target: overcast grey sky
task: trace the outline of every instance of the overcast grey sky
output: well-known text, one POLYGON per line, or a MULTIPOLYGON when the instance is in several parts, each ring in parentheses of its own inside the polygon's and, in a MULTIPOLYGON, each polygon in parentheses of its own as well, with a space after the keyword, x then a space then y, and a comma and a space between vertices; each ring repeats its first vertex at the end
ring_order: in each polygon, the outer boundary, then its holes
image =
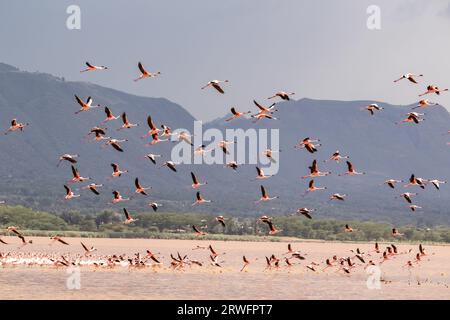
MULTIPOLYGON (((197 118, 207 120, 222 116, 233 106, 246 110, 252 107, 251 99, 264 100, 276 90, 294 91, 296 100, 303 97, 342 100, 373 99, 398 104, 408 104, 418 101, 418 96, 428 83, 450 88, 450 5, 448 0, 343 0, 339 1, 259 0, 191 0, 139 1, 73 0, 69 1, 55 0, 26 1, 22 0, 1 0, 0 5, 0 61, 14 65, 24 70, 46 72, 72 80, 88 81, 143 96, 164 97, 182 105, 197 118), (66 29, 67 8, 71 3, 81 7, 81 30, 66 29), (379 5, 381 12, 381 30, 369 30, 366 26, 368 5, 379 5), (162 72, 161 78, 147 79, 136 83, 131 80, 138 75, 136 63, 141 60, 148 69, 162 72), (394 85, 391 81, 405 72, 423 73, 425 77, 417 87, 405 82, 394 85), (212 90, 199 90, 210 79, 227 79, 231 82, 225 86, 226 95, 220 95, 212 90), (85 61, 110 66, 107 72, 79 74, 85 61)), ((450 92, 441 96, 429 98, 450 108, 450 92)))

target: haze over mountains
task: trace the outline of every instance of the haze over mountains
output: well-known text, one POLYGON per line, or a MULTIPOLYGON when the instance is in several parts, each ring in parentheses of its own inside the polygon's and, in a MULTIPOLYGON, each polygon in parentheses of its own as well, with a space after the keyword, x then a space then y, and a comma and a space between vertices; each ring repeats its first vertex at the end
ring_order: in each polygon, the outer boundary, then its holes
MULTIPOLYGON (((10 204, 21 204, 49 211, 74 210, 89 211, 103 209, 121 210, 121 205, 109 205, 114 188, 135 198, 125 205, 132 210, 149 211, 148 202, 155 200, 163 204, 161 211, 202 212, 227 215, 280 215, 293 213, 297 207, 315 208, 314 218, 362 219, 429 225, 450 223, 448 205, 450 198, 450 185, 443 185, 439 191, 429 184, 424 191, 415 187, 404 188, 401 182, 394 191, 381 183, 388 178, 407 180, 411 174, 427 179, 450 180, 449 160, 450 154, 447 132, 450 128, 450 115, 442 106, 426 108, 425 121, 417 125, 408 123, 396 125, 411 110, 411 106, 395 106, 379 102, 385 109, 371 116, 360 108, 376 101, 325 101, 305 99, 277 103, 276 121, 262 120, 255 124, 248 120, 224 121, 229 115, 204 124, 204 129, 251 128, 280 129, 280 169, 277 175, 262 181, 252 181, 256 175, 255 164, 243 165, 236 172, 221 165, 180 165, 177 173, 158 167, 164 161, 169 160, 173 142, 164 142, 154 146, 144 146, 149 140, 140 139, 148 130, 146 119, 150 114, 157 125, 166 124, 173 129, 185 128, 193 132, 194 118, 182 107, 162 98, 139 97, 89 83, 65 81, 47 74, 22 72, 11 66, 0 64, 0 125, 2 130, 8 128, 11 118, 31 124, 23 131, 0 137, 0 199, 4 199, 10 204), (95 104, 108 105, 116 116, 125 111, 131 122, 140 124, 138 128, 117 132, 120 120, 107 124, 107 136, 130 139, 123 145, 125 152, 121 153, 85 137, 91 128, 99 124, 106 116, 101 108, 75 115, 78 107, 74 99, 74 93, 85 99, 91 95, 95 104), (64 185, 71 177, 70 166, 66 163, 57 168, 58 157, 63 153, 80 154, 78 167, 82 175, 92 177, 94 182, 103 183, 100 196, 75 188, 83 196, 72 201, 64 201, 64 185), (317 185, 329 188, 303 197, 309 179, 301 180, 301 176, 306 175, 313 159, 318 159, 321 170, 332 171, 332 176, 315 179, 317 185), (323 162, 338 148, 343 155, 349 155, 357 170, 367 172, 364 176, 340 177, 336 174, 346 172, 345 163, 323 162), (209 183, 200 189, 205 198, 214 202, 198 207, 192 207, 196 193, 191 187, 190 171, 194 171, 200 179, 209 183), (306 137, 319 138, 322 145, 314 155, 294 148, 296 142, 306 137), (420 193, 413 201, 424 209, 410 212, 406 200, 394 198, 407 191, 420 193), (143 185, 154 187, 148 198, 134 194, 134 177, 139 177, 143 185), (259 204, 254 203, 260 196, 260 184, 266 186, 270 195, 279 195, 281 199, 259 204), (131 172, 109 182, 112 161, 131 172), (157 166, 151 164, 144 156, 149 152, 163 155, 157 166), (347 194, 345 202, 329 202, 329 195, 335 192, 347 194)), ((404 99, 409 101, 424 87, 411 85, 411 96, 404 99)), ((240 111, 257 110, 250 100, 246 106, 236 106, 240 111)), ((266 97, 254 97, 262 103, 268 104, 266 97)), ((195 147, 200 144, 195 136, 195 147)), ((151 87, 153 78, 146 84, 151 87)))

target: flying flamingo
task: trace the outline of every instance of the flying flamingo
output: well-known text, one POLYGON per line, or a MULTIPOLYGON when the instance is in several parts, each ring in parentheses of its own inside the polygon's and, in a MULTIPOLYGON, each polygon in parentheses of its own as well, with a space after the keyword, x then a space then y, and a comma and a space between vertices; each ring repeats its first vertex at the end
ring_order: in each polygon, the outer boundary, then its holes
POLYGON ((416 82, 415 77, 421 77, 424 75, 422 74, 416 75, 409 73, 407 73, 403 75, 398 79, 393 81, 396 82, 397 82, 401 80, 406 79, 413 83, 417 84, 417 80, 416 82))
POLYGON ((356 175, 363 175, 366 173, 364 172, 358 172, 354 169, 353 165, 350 161, 346 161, 348 169, 347 172, 346 172, 342 174, 338 174, 338 176, 351 175, 349 176, 356 175))
POLYGON ((313 161, 312 165, 308 167, 310 170, 310 174, 305 176, 301 177, 302 179, 326 176, 332 173, 330 172, 320 172, 317 165, 317 160, 313 160, 313 161))
POLYGON ((436 86, 432 85, 428 85, 427 87, 427 91, 421 94, 419 94, 419 96, 423 96, 427 94, 431 94, 435 93, 436 95, 440 95, 441 92, 447 91, 450 89, 441 89, 436 86))
POLYGON ((273 223, 270 219, 261 219, 262 222, 267 224, 269 228, 269 235, 273 235, 283 231, 276 228, 273 223))
POLYGON ((204 199, 200 193, 201 192, 197 192, 196 195, 196 200, 192 205, 192 206, 197 205, 199 205, 205 203, 210 203, 211 201, 212 200, 208 200, 204 199))
POLYGON ((251 115, 252 118, 254 118, 256 119, 252 122, 255 123, 260 120, 265 118, 267 119, 274 120, 278 120, 278 118, 276 118, 269 114, 265 113, 259 113, 255 115, 251 115))
POLYGON ((71 200, 69 199, 80 197, 80 195, 75 195, 73 191, 66 185, 64 185, 64 187, 66 190, 66 194, 65 199, 67 200, 71 200))
POLYGON ((78 155, 76 154, 72 155, 68 154, 63 154, 63 155, 59 157, 59 161, 57 165, 57 167, 59 167, 62 161, 67 161, 73 164, 77 163, 76 157, 77 159, 78 155))
POLYGON ((390 188, 394 189, 395 188, 395 184, 398 183, 400 183, 404 181, 402 180, 389 179, 383 182, 385 183, 382 184, 387 184, 390 188))
POLYGON ((260 187, 262 195, 260 199, 255 202, 255 203, 264 202, 279 198, 279 196, 271 197, 270 198, 265 188, 261 185, 260 187))
POLYGON ((273 156, 275 152, 276 153, 281 152, 279 151, 274 151, 270 149, 267 149, 263 151, 262 154, 269 159, 272 163, 276 163, 277 162, 274 158, 273 156))
POLYGON ((339 150, 336 150, 331 156, 329 159, 324 160, 324 162, 332 161, 336 161, 338 164, 341 159, 348 159, 351 157, 347 156, 343 156, 341 155, 339 150))
MULTIPOLYGON (((407 115, 407 118, 402 120, 400 123, 405 123, 405 122, 409 123, 413 123, 418 124, 421 122, 425 120, 426 119, 419 118, 425 114, 422 113, 411 112, 405 115, 407 115)), ((395 124, 399 124, 398 122, 395 124)))
POLYGON ((241 267, 240 272, 244 271, 244 270, 250 263, 248 259, 244 256, 243 255, 243 260, 244 264, 242 268, 241 267))
POLYGON ((322 145, 320 144, 314 144, 314 142, 318 142, 321 140, 319 139, 312 139, 308 137, 305 138, 294 147, 299 149, 304 148, 309 152, 312 153, 317 152, 317 148, 315 148, 322 145))
POLYGON ((232 121, 230 120, 236 119, 242 117, 246 114, 252 113, 250 112, 252 111, 242 112, 236 111, 236 110, 233 106, 231 109, 231 112, 233 116, 225 120, 227 122, 232 121))
POLYGON ((295 93, 293 92, 289 93, 282 91, 278 91, 280 92, 276 92, 273 96, 269 97, 268 98, 268 99, 272 99, 278 97, 282 99, 283 100, 285 100, 289 101, 290 99, 289 95, 294 95, 295 93))
POLYGON ((405 192, 407 193, 402 193, 400 196, 404 198, 408 203, 412 204, 412 199, 411 199, 412 197, 417 195, 417 193, 413 193, 405 192))
POLYGON ((142 187, 139 182, 139 179, 137 178, 135 178, 135 186, 136 188, 135 193, 138 193, 143 195, 147 195, 146 190, 150 190, 152 188, 150 187, 142 187))
POLYGON ((20 123, 18 123, 16 118, 15 118, 11 120, 11 126, 3 133, 6 135, 11 132, 13 132, 17 130, 23 131, 24 128, 30 124, 28 123, 24 123, 26 124, 20 123))
POLYGON ((337 200, 344 201, 346 196, 346 194, 342 194, 342 195, 338 193, 336 193, 330 196, 330 200, 337 200))
POLYGON ((88 189, 94 193, 94 194, 99 195, 100 195, 100 194, 97 189, 98 188, 102 187, 104 185, 100 184, 90 183, 92 184, 90 184, 86 186, 82 187, 82 189, 88 189))
POLYGON ((106 70, 109 68, 105 66, 97 66, 92 64, 88 62, 84 63, 86 64, 87 68, 80 71, 81 73, 89 71, 102 70, 106 70))
POLYGON ((211 86, 215 89, 220 93, 223 94, 225 93, 223 89, 220 85, 220 83, 227 83, 230 81, 226 80, 211 80, 204 86, 200 89, 204 89, 210 86, 211 86))
POLYGON ((296 213, 300 214, 304 216, 309 219, 312 219, 311 213, 315 211, 314 209, 302 208, 298 208, 300 209, 297 209, 296 213))
POLYGON ((202 231, 197 227, 194 225, 192 225, 192 227, 194 231, 196 236, 202 236, 206 235, 206 233, 202 231))
POLYGON ((73 176, 72 180, 70 180, 71 183, 82 182, 88 180, 90 180, 90 177, 82 177, 79 173, 78 169, 77 169, 72 165, 71 167, 73 176))
POLYGON ((364 108, 364 109, 369 111, 372 116, 373 116, 375 111, 379 111, 385 108, 378 106, 378 104, 371 104, 364 108))
POLYGON ((307 192, 314 192, 320 190, 325 190, 328 188, 326 187, 316 187, 314 181, 315 180, 310 180, 309 185, 308 183, 308 187, 306 191, 307 192))
POLYGON ((273 176, 271 175, 265 175, 264 171, 262 170, 264 169, 262 169, 257 166, 256 167, 257 175, 255 179, 258 180, 267 179, 271 177, 273 176))
POLYGON ((399 232, 398 229, 394 228, 392 230, 392 236, 395 237, 400 237, 404 235, 404 234, 399 232))
POLYGON ((225 223, 225 219, 224 216, 220 215, 221 216, 218 216, 214 219, 221 224, 224 229, 226 227, 225 223))
POLYGON ((104 110, 106 114, 106 119, 101 122, 104 123, 111 121, 116 120, 120 118, 120 116, 114 116, 110 109, 109 109, 106 105, 104 110))
POLYGON ((59 236, 54 236, 49 238, 51 239, 49 240, 52 240, 51 244, 57 241, 58 242, 59 242, 65 245, 69 245, 69 243, 68 243, 59 236))
POLYGON ((147 157, 152 163, 156 165, 156 157, 160 157, 162 156, 158 154, 154 154, 150 153, 146 155, 146 159, 147 157))
POLYGON ((424 179, 420 178, 416 178, 414 174, 412 174, 409 180, 409 183, 405 185, 405 187, 414 186, 418 186, 423 189, 425 189, 425 187, 426 181, 424 179))
POLYGON ((110 145, 116 150, 120 152, 123 152, 123 150, 120 144, 120 143, 129 141, 127 140, 129 139, 125 139, 119 140, 121 139, 110 139, 104 144, 106 145, 110 145))
POLYGON ((80 242, 82 246, 85 251, 85 256, 89 256, 90 255, 95 251, 97 250, 96 248, 92 246, 89 248, 82 242, 80 242))
POLYGON ((92 102, 93 102, 92 98, 89 96, 85 102, 76 95, 75 94, 75 98, 77 102, 81 107, 75 114, 79 114, 79 113, 87 111, 91 109, 100 107, 100 105, 92 106, 92 102))
POLYGON ((166 166, 171 170, 175 172, 177 172, 176 165, 173 161, 166 161, 165 163, 160 166, 160 168, 166 166))
POLYGON ((428 180, 428 183, 432 183, 438 191, 439 189, 440 191, 440 184, 446 184, 447 182, 448 181, 443 181, 436 179, 431 179, 433 180, 428 180))
POLYGON ((158 128, 157 128, 154 123, 151 116, 149 115, 147 118, 147 123, 150 129, 147 134, 141 137, 141 138, 145 138, 151 136, 155 134, 157 134, 162 130, 158 128))
POLYGON ((421 108, 425 108, 429 106, 434 106, 439 105, 438 103, 434 103, 430 102, 426 99, 422 99, 424 100, 420 100, 418 105, 412 108, 413 109, 421 108))
POLYGON ((125 219, 123 223, 125 224, 129 224, 133 222, 137 221, 140 219, 135 219, 131 216, 126 208, 123 208, 124 213, 126 220, 125 219))
POLYGON ((119 165, 116 163, 111 163, 111 166, 113 169, 112 177, 120 177, 122 174, 127 173, 128 173, 128 170, 120 170, 119 165))
POLYGON ((255 100, 253 100, 254 104, 261 110, 257 113, 259 114, 263 114, 272 113, 276 111, 278 111, 275 107, 276 103, 273 103, 268 107, 262 105, 255 100))
POLYGON ((192 185, 191 185, 193 189, 197 189, 201 186, 203 185, 207 185, 207 182, 201 183, 199 182, 197 178, 193 172, 191 172, 191 176, 193 181, 192 185))
POLYGON ((113 204, 125 201, 129 201, 131 199, 129 198, 123 198, 119 192, 120 191, 115 190, 111 193, 115 196, 114 197, 112 201, 113 204))
POLYGON ((152 207, 153 211, 156 212, 161 205, 162 207, 162 205, 155 202, 149 203, 149 206, 152 207))
POLYGON ((417 210, 418 209, 422 209, 422 207, 415 205, 410 205, 409 207, 413 212, 417 210))
POLYGON ((133 80, 136 82, 143 79, 151 77, 155 77, 161 74, 161 72, 152 73, 146 70, 143 66, 141 62, 138 62, 138 67, 141 73, 141 75, 136 79, 133 80))
POLYGON ((117 130, 118 131, 125 129, 128 129, 139 126, 139 124, 134 124, 130 123, 127 116, 125 112, 124 111, 121 117, 122 117, 123 124, 120 129, 119 127, 117 130))

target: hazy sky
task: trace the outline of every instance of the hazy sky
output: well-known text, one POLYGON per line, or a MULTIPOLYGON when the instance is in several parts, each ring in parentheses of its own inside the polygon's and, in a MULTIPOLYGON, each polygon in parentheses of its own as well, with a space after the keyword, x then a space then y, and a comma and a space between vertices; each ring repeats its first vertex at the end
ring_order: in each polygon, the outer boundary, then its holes
MULTIPOLYGON (((264 100, 276 90, 295 91, 297 98, 337 99, 341 100, 374 99, 397 104, 408 104, 418 101, 417 95, 423 91, 428 83, 450 88, 450 5, 448 0, 343 0, 339 1, 259 0, 176 0, 168 1, 44 0, 36 1, 1 0, 0 5, 0 61, 14 65, 24 70, 45 72, 64 77, 68 80, 87 81, 143 96, 164 97, 182 105, 197 118, 207 120, 222 116, 233 106, 246 110, 253 109, 252 99, 264 100), (81 7, 81 30, 66 29, 66 8, 73 3, 81 7), (368 5, 378 5, 381 10, 381 30, 369 30, 366 25, 368 5), (137 61, 142 61, 149 70, 163 72, 161 77, 136 83, 131 80, 138 76, 137 61), (392 81, 405 72, 422 73, 426 76, 415 86, 405 82, 394 85, 392 81), (226 94, 221 95, 212 90, 199 90, 210 79, 227 79, 231 82, 224 86, 226 94), (86 61, 112 68, 106 72, 79 74, 86 61)), ((441 96, 428 97, 450 108, 450 92, 441 96)))

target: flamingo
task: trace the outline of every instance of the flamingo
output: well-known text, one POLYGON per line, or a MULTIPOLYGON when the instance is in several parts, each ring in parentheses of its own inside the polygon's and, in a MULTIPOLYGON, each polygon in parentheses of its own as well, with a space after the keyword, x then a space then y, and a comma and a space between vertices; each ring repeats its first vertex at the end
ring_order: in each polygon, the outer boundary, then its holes
POLYGON ((160 135, 163 137, 167 137, 165 136, 169 137, 172 136, 171 128, 163 124, 161 126, 163 133, 160 135))
POLYGON ((130 123, 127 116, 125 112, 123 112, 121 117, 122 117, 123 124, 120 129, 119 127, 117 130, 118 131, 125 129, 128 129, 139 126, 139 124, 134 124, 130 123))
POLYGON ((82 242, 80 242, 82 246, 85 251, 85 256, 91 255, 93 252, 97 250, 94 246, 92 246, 89 248, 82 242))
POLYGON ((251 115, 252 118, 254 118, 256 119, 252 122, 255 123, 260 120, 265 118, 267 119, 274 120, 278 120, 278 118, 276 118, 269 114, 265 113, 259 113, 255 115, 251 115))
POLYGON ((277 229, 273 223, 270 219, 263 219, 262 222, 267 224, 269 228, 269 235, 273 235, 278 233, 282 231, 282 230, 277 229))
POLYGON ((129 198, 123 198, 119 192, 120 191, 114 190, 112 193, 114 196, 112 203, 117 203, 125 201, 129 201, 131 199, 129 198))
POLYGON ((273 96, 269 97, 268 98, 268 99, 272 99, 278 97, 282 99, 283 100, 285 100, 289 101, 290 99, 289 95, 294 95, 295 93, 293 92, 289 93, 282 91, 278 91, 280 92, 276 92, 273 96))
MULTIPOLYGON (((406 114, 407 116, 407 118, 402 120, 401 123, 405 123, 405 122, 409 123, 413 123, 418 124, 423 121, 426 120, 419 117, 424 115, 424 114, 413 112, 410 113, 406 114)), ((399 124, 398 122, 395 124, 399 124)))
POLYGON ((304 148, 309 152, 312 153, 317 152, 317 148, 315 148, 322 145, 320 144, 314 144, 314 142, 318 142, 321 140, 319 139, 312 139, 308 137, 305 138, 294 147, 299 149, 304 148))
POLYGON ((129 140, 127 139, 121 139, 123 140, 117 139, 110 139, 104 144, 106 145, 110 145, 116 150, 120 152, 123 152, 123 150, 120 144, 121 143, 126 142, 129 140))
POLYGON ((171 170, 175 172, 177 172, 176 165, 173 161, 166 161, 165 163, 160 166, 160 168, 166 166, 171 170))
POLYGON ((207 182, 201 183, 199 182, 197 178, 193 172, 191 172, 191 176, 193 181, 192 185, 191 185, 193 189, 197 189, 201 186, 203 185, 207 185, 207 182))
POLYGON ((82 189, 88 189, 94 193, 94 194, 99 195, 100 195, 100 194, 97 189, 98 188, 102 187, 104 185, 100 184, 90 183, 92 184, 90 184, 86 186, 82 187, 82 189))
POLYGON ((267 149, 263 151, 262 154, 269 159, 272 163, 276 163, 277 162, 274 158, 273 156, 275 152, 276 153, 281 152, 279 151, 274 151, 270 149, 267 149))
POLYGON ((203 198, 199 191, 196 194, 196 200, 192 205, 192 206, 197 205, 203 204, 204 203, 210 203, 211 201, 212 200, 207 200, 203 198))
POLYGON ((260 199, 255 202, 255 203, 264 202, 279 198, 279 196, 269 197, 269 196, 264 186, 261 185, 260 187, 262 195, 260 199))
POLYGON ((385 109, 382 107, 378 106, 378 104, 371 104, 364 108, 364 109, 369 111, 372 116, 374 115, 374 111, 379 111, 385 109))
POLYGON ((225 223, 225 219, 224 216, 220 215, 216 217, 215 220, 221 224, 224 229, 226 227, 225 223))
POLYGON ((310 180, 309 184, 308 185, 307 192, 314 192, 320 190, 325 190, 328 188, 326 187, 316 187, 314 181, 315 180, 310 180))
POLYGON ((223 152, 223 153, 227 154, 231 154, 230 153, 227 148, 228 145, 236 143, 233 141, 229 141, 223 140, 218 143, 219 149, 220 147, 223 152))
POLYGON ((339 150, 336 150, 331 156, 329 159, 323 161, 325 162, 332 161, 336 161, 338 164, 341 159, 348 159, 351 157, 347 156, 343 156, 341 155, 339 150))
POLYGON ((244 270, 250 263, 248 259, 247 259, 245 255, 244 254, 243 259, 244 264, 243 266, 240 270, 240 272, 244 271, 244 270))
POLYGON ((304 216, 309 219, 312 219, 311 213, 316 210, 312 209, 309 209, 305 207, 303 208, 301 208, 297 209, 296 213, 298 213, 304 216))
POLYGON ((4 133, 4 135, 6 135, 11 132, 13 132, 17 130, 23 131, 24 128, 29 125, 29 123, 25 123, 25 124, 17 122, 17 119, 15 118, 11 120, 11 125, 4 133))
POLYGON ((142 187, 139 182, 139 180, 136 176, 135 181, 135 186, 136 188, 135 193, 138 193, 143 195, 147 195, 146 190, 150 190, 152 188, 150 187, 142 187))
POLYGON ((413 109, 421 108, 425 108, 429 106, 434 106, 439 105, 438 103, 434 103, 430 102, 426 99, 421 99, 423 100, 420 100, 418 105, 412 108, 413 109))
POLYGON ((159 72, 154 73, 147 71, 143 66, 141 62, 138 62, 138 67, 141 73, 141 75, 136 79, 133 80, 136 82, 143 79, 148 78, 155 77, 161 75, 161 72, 157 71, 159 72))
POLYGON ((422 209, 422 207, 415 205, 410 205, 409 207, 413 212, 417 210, 418 209, 422 209))
POLYGON ((120 177, 122 174, 127 173, 128 173, 128 170, 120 170, 119 165, 116 163, 111 163, 111 166, 113 169, 112 177, 120 177))
POLYGON ((260 114, 265 114, 272 113, 276 111, 278 111, 275 107, 276 103, 273 103, 268 107, 262 105, 255 100, 253 100, 254 104, 261 110, 257 113, 260 114))
POLYGON ((406 79, 413 83, 417 84, 417 80, 416 82, 415 77, 422 77, 423 75, 424 74, 415 75, 411 73, 407 73, 403 75, 398 79, 393 81, 396 82, 397 82, 401 80, 406 79))
POLYGON ((409 183, 404 187, 414 186, 418 186, 423 189, 425 189, 425 187, 426 181, 424 179, 420 178, 416 178, 414 174, 412 174, 409 180, 409 183))
POLYGON ((353 227, 352 229, 347 223, 344 228, 344 232, 350 233, 354 231, 353 227))
POLYGON ((73 191, 66 185, 64 185, 64 187, 66 190, 66 194, 65 199, 67 200, 71 200, 69 199, 80 197, 80 195, 75 195, 73 191))
POLYGON ((162 207, 162 205, 155 202, 149 203, 149 206, 152 207, 153 211, 156 212, 161 205, 162 207))
POLYGON ((204 89, 210 86, 211 86, 215 89, 220 93, 223 94, 225 93, 223 89, 220 85, 220 83, 227 83, 230 81, 226 80, 211 80, 204 86, 200 89, 204 89))
POLYGON ((310 170, 310 174, 305 176, 301 177, 302 179, 326 176, 332 173, 330 172, 320 172, 317 165, 317 160, 313 160, 312 165, 308 167, 310 170))
POLYGON ((150 153, 146 155, 146 159, 147 157, 152 163, 156 165, 156 157, 160 157, 162 156, 158 154, 154 154, 150 153))
POLYGON ((330 196, 330 200, 337 200, 344 201, 346 196, 346 194, 342 194, 336 193, 330 196))
POLYGON ((239 166, 236 161, 231 161, 224 166, 232 169, 236 171, 239 166))
POLYGON ((154 145, 161 142, 167 141, 170 139, 160 139, 157 133, 153 134, 152 135, 152 140, 149 144, 148 142, 147 145, 154 145))
POLYGON ((427 89, 424 93, 420 94, 419 95, 419 96, 423 96, 427 94, 431 94, 435 93, 436 95, 440 95, 441 92, 447 91, 450 89, 441 89, 438 87, 433 85, 429 85, 428 84, 427 89))
POLYGON ((417 193, 413 193, 405 192, 407 193, 402 193, 400 196, 404 198, 408 203, 412 204, 412 197, 417 195, 417 193))
POLYGON ((366 173, 364 172, 357 172, 354 168, 353 164, 349 161, 346 161, 348 169, 347 172, 346 172, 342 174, 338 174, 338 176, 351 175, 349 176, 356 175, 363 175, 366 173))
POLYGON ((111 137, 105 137, 106 131, 107 130, 99 127, 93 127, 88 134, 88 136, 94 133, 95 137, 94 136, 94 141, 98 141, 107 140, 111 139, 111 137))
POLYGON ((80 71, 80 73, 86 72, 88 71, 103 70, 107 70, 108 68, 108 67, 101 65, 103 66, 97 66, 92 64, 88 62, 84 63, 86 64, 87 68, 80 71))
POLYGON ((85 102, 76 95, 74 95, 77 102, 81 107, 75 114, 79 114, 79 113, 87 111, 91 109, 100 107, 100 105, 92 106, 92 102, 93 102, 92 98, 89 96, 85 102))
POLYGON ((57 165, 57 167, 59 167, 62 161, 67 161, 73 164, 76 164, 77 162, 76 158, 79 156, 76 154, 73 155, 69 154, 63 154, 63 155, 59 157, 59 161, 57 165))
POLYGON ((116 120, 120 118, 120 116, 114 116, 110 109, 109 109, 106 105, 104 110, 106 114, 106 118, 105 119, 102 123, 106 123, 107 122, 116 120))
POLYGON ((65 245, 69 245, 69 243, 68 243, 59 236, 54 236, 49 238, 51 239, 49 240, 52 240, 51 244, 55 242, 59 242, 65 245))
POLYGON ((79 173, 78 169, 77 169, 72 165, 71 167, 73 176, 72 180, 70 182, 74 183, 78 182, 82 182, 88 180, 90 180, 90 177, 82 177, 79 173))
POLYGON ((400 237, 404 235, 404 234, 399 232, 398 229, 394 228, 392 230, 392 236, 395 237, 400 237))
POLYGON ((242 112, 236 111, 235 107, 232 107, 231 110, 231 112, 233 116, 225 120, 227 122, 232 121, 230 120, 236 119, 242 117, 246 114, 252 113, 250 112, 252 111, 242 112))
POLYGON ((125 219, 123 223, 125 224, 129 224, 133 222, 140 220, 138 219, 134 219, 130 214, 126 208, 123 208, 124 213, 126 220, 125 219))
POLYGON ((151 116, 149 115, 147 118, 147 123, 150 129, 147 134, 141 137, 141 138, 145 138, 151 136, 155 134, 157 134, 162 130, 158 128, 157 128, 154 123, 151 116))
POLYGON ((256 167, 257 175, 255 179, 258 180, 267 179, 271 177, 273 176, 271 175, 265 175, 264 171, 262 170, 264 169, 262 169, 257 166, 256 167))
POLYGON ((390 188, 394 189, 395 188, 395 184, 398 183, 400 183, 404 181, 402 180, 389 179, 383 182, 385 183, 382 184, 387 184, 390 188))
POLYGON ((203 236, 207 234, 208 233, 204 233, 206 232, 200 230, 199 228, 194 225, 192 225, 192 227, 194 231, 196 236, 203 236))
POLYGON ((205 153, 211 152, 215 149, 211 148, 212 149, 206 149, 206 144, 205 146, 204 144, 200 146, 195 149, 194 153, 200 155, 207 154, 205 153))
POLYGON ((433 184, 437 190, 440 190, 440 184, 446 184, 447 182, 448 181, 443 181, 436 179, 431 179, 433 180, 428 180, 428 182, 433 184))

